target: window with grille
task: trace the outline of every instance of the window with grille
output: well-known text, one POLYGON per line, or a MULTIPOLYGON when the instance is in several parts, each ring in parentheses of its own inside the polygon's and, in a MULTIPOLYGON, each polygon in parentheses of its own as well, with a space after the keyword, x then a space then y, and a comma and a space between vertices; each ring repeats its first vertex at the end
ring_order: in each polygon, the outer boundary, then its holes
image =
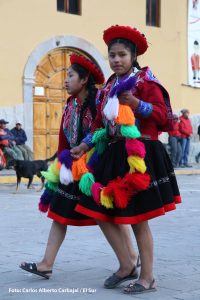
POLYGON ((160 27, 161 19, 161 0, 146 0, 146 25, 150 26, 159 27, 160 27))
POLYGON ((57 0, 57 11, 68 13, 72 14, 81 15, 81 0, 57 0))

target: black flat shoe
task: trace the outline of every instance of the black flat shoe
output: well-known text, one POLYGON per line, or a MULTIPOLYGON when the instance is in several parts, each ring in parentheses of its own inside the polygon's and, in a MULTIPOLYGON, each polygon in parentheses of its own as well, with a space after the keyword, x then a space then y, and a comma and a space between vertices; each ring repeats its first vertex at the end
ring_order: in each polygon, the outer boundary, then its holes
POLYGON ((28 263, 24 262, 26 263, 20 265, 19 267, 24 270, 31 273, 35 274, 44 278, 49 279, 52 273, 52 270, 40 271, 37 269, 37 267, 36 263, 28 263))

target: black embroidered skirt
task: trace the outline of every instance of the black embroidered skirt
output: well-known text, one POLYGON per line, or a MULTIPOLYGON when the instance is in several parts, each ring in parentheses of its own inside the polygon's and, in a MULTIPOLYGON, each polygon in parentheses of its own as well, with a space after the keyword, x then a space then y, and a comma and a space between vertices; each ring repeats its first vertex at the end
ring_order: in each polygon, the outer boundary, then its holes
POLYGON ((48 212, 48 217, 64 225, 84 226, 91 225, 96 225, 96 223, 94 219, 82 214, 75 211, 75 208, 78 202, 81 198, 83 194, 80 192, 77 181, 67 186, 60 184, 59 184, 57 192, 54 195, 52 200, 51 201, 50 208, 48 212))
MULTIPOLYGON (((119 224, 135 224, 163 215, 167 212, 176 209, 176 204, 180 203, 181 199, 174 171, 171 161, 164 147, 160 141, 156 140, 143 140, 146 150, 145 162, 147 167, 147 171, 151 177, 151 182, 148 189, 133 196, 128 205, 125 209, 121 209, 114 207, 114 209, 107 209, 101 205, 99 206, 92 198, 85 195, 80 198, 77 206, 76 207, 76 211, 98 220, 119 224)), ((105 186, 111 180, 118 176, 123 177, 128 172, 129 168, 127 160, 127 154, 124 140, 120 140, 109 145, 96 165, 94 172, 95 182, 99 182, 105 186)))

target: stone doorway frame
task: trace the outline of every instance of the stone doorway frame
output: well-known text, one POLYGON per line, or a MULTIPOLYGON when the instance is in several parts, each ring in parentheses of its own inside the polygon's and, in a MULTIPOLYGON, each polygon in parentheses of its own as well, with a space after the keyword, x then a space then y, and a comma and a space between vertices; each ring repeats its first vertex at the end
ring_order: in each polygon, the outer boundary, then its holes
POLYGON ((34 79, 34 74, 37 66, 45 55, 49 52, 55 49, 62 48, 73 48, 77 49, 86 53, 95 59, 98 63, 102 70, 104 74, 105 78, 108 78, 110 74, 109 68, 104 58, 98 49, 94 47, 91 43, 86 40, 79 37, 73 36, 55 36, 46 41, 40 43, 30 55, 25 66, 23 80, 23 94, 24 116, 24 128, 27 134, 28 138, 28 143, 32 150, 33 148, 33 88, 35 77, 34 79))

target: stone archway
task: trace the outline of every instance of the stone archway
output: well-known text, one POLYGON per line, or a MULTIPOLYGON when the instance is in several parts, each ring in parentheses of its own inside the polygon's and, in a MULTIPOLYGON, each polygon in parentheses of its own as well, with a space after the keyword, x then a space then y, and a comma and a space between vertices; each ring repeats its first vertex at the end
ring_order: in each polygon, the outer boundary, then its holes
POLYGON ((33 91, 35 83, 35 75, 37 67, 45 56, 50 52, 60 49, 69 48, 83 52, 87 55, 92 57, 98 64, 101 68, 106 78, 110 75, 109 69, 103 57, 99 51, 90 43, 82 38, 71 36, 56 36, 40 44, 30 55, 24 70, 24 127, 29 138, 29 144, 33 149, 33 132, 34 128, 33 123, 34 122, 33 117, 33 91))

